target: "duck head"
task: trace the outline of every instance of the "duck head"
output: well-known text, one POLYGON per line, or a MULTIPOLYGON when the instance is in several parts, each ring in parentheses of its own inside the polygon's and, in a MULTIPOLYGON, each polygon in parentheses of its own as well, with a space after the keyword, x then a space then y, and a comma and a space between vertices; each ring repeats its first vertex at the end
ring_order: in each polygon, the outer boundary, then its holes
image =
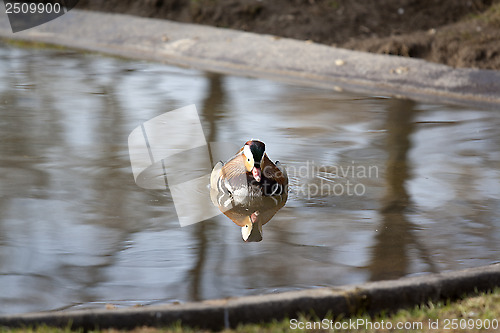
POLYGON ((258 182, 260 182, 262 177, 261 164, 264 158, 265 152, 265 145, 263 142, 256 140, 251 140, 246 142, 243 148, 243 155, 245 158, 245 162, 244 160, 246 171, 252 174, 253 178, 258 182))

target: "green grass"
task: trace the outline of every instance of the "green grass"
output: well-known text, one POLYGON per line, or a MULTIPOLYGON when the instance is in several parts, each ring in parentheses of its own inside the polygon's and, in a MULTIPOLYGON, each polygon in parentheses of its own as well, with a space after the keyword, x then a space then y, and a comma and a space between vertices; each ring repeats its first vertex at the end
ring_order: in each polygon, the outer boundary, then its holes
POLYGON ((479 20, 491 26, 498 28, 500 27, 500 3, 497 3, 492 5, 489 9, 479 16, 479 20))
POLYGON ((470 21, 475 22, 479 24, 483 24, 488 25, 495 28, 500 28, 500 1, 496 1, 498 2, 492 4, 486 11, 479 13, 473 13, 465 16, 463 20, 466 21, 470 21))
MULTIPOLYGON (((244 332, 347 332, 369 333, 374 332, 458 332, 464 333, 473 332, 491 332, 500 331, 500 326, 497 330, 480 328, 478 324, 490 321, 497 320, 500 325, 500 288, 496 288, 493 292, 483 293, 453 302, 440 302, 421 305, 409 310, 401 310, 391 315, 382 314, 373 318, 363 315, 349 319, 327 317, 326 319, 301 316, 296 323, 297 329, 292 329, 290 320, 277 321, 259 325, 253 324, 241 325, 235 330, 224 330, 223 333, 244 332), (313 325, 317 322, 316 329, 299 329, 299 321, 303 325, 313 325), (325 329, 318 325, 322 323, 329 327, 332 319, 333 330, 325 329), (353 329, 355 323, 363 320, 364 324, 353 329), (397 329, 397 325, 402 325, 410 327, 407 329, 397 329), (435 325, 435 329, 429 327, 431 323, 435 325), (467 326, 460 329, 460 324, 467 326), (453 329, 455 323, 457 328, 453 329)), ((169 333, 180 332, 205 332, 183 327, 178 324, 171 327, 160 329, 143 327, 131 331, 137 333, 154 333, 165 332, 169 333)), ((37 333, 68 333, 72 330, 47 327, 41 327, 34 329, 16 329, 0 328, 0 333, 16 333, 20 332, 37 333)), ((95 332, 117 333, 117 330, 103 330, 95 332)))

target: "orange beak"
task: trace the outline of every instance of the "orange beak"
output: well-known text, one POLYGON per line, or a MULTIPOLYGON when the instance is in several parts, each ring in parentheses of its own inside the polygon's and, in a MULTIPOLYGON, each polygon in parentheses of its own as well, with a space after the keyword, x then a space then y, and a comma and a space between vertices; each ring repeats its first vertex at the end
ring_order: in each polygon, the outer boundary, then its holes
POLYGON ((254 178, 257 182, 260 182, 261 180, 261 169, 256 167, 253 167, 252 172, 252 174, 254 178))

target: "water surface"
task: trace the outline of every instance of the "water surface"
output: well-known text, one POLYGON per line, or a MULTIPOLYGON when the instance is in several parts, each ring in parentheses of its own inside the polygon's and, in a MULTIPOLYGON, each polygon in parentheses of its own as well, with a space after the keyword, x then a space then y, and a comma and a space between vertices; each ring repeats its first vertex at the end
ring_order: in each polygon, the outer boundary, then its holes
POLYGON ((307 88, 252 78, 224 76, 157 64, 58 50, 22 49, 5 45, 0 48, 0 234, 0 314, 45 310, 102 307, 108 302, 120 306, 199 300, 355 283, 484 265, 497 261, 500 256, 500 117, 499 111, 422 103, 414 101, 307 88), (134 183, 126 140, 133 129, 155 116, 193 103, 197 106, 207 142, 229 142, 239 146, 252 137, 265 141, 269 157, 286 165, 290 175, 290 191, 286 205, 263 227, 262 242, 243 243, 240 228, 223 214, 181 229, 169 190, 145 190, 134 183))

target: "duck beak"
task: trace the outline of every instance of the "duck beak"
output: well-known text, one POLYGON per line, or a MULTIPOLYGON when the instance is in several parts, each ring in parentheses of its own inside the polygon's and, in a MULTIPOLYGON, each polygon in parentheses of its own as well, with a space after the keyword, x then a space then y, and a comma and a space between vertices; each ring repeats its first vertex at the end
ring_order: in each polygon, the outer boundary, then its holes
POLYGON ((252 172, 252 174, 254 178, 257 182, 260 182, 261 180, 261 169, 257 167, 253 167, 252 172))

